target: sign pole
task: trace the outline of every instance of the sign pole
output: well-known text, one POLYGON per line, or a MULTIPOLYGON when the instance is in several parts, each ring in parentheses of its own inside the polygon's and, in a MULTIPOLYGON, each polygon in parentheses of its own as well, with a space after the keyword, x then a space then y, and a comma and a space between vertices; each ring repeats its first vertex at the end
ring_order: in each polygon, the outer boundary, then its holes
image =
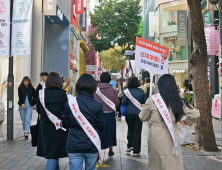
POLYGON ((13 56, 11 56, 11 50, 12 28, 12 24, 13 6, 13 0, 10 0, 10 39, 9 56, 9 71, 8 76, 7 93, 7 140, 13 140, 13 129, 14 111, 14 83, 13 66, 13 56))

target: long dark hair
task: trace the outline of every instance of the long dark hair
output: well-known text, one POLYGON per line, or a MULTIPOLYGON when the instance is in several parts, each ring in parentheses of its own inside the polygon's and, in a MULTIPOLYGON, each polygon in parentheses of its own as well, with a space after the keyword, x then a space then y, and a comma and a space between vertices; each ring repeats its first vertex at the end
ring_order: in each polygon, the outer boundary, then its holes
POLYGON ((24 81, 28 81, 29 82, 29 86, 33 87, 34 89, 33 83, 32 85, 31 79, 27 76, 25 76, 19 86, 19 87, 24 86, 24 81))
POLYGON ((187 107, 192 108, 187 102, 186 100, 181 98, 179 95, 176 82, 173 76, 168 74, 166 74, 162 76, 161 77, 158 82, 158 86, 160 94, 162 97, 167 107, 171 106, 170 107, 175 117, 176 121, 175 123, 179 121, 180 121, 184 114, 184 110, 183 109, 184 103, 187 107))
POLYGON ((121 88, 123 91, 123 84, 121 80, 119 80, 121 79, 117 80, 117 83, 116 88, 118 88, 118 82, 121 82, 121 88))

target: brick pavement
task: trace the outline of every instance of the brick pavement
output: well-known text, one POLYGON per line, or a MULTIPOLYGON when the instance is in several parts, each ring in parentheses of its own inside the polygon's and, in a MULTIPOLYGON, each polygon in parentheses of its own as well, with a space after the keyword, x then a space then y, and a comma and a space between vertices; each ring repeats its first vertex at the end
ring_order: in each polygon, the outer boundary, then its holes
MULTIPOLYGON (((21 123, 19 113, 15 111, 14 128, 14 136, 15 140, 11 141, 0 141, 0 170, 45 170, 46 160, 36 156, 36 148, 31 147, 30 140, 25 140, 23 136, 21 123)), ((148 155, 147 138, 148 130, 147 125, 144 124, 143 128, 142 141, 142 150, 141 155, 137 157, 133 157, 132 155, 126 155, 125 151, 127 142, 126 138, 127 130, 127 126, 125 120, 117 121, 117 134, 118 146, 114 147, 115 156, 111 157, 108 157, 108 150, 102 151, 102 155, 103 165, 98 166, 97 170, 148 170, 148 155)), ((222 161, 217 159, 215 156, 210 156, 213 154, 217 156, 221 153, 213 153, 201 152, 189 146, 184 149, 182 149, 184 165, 185 170, 222 170, 222 161)), ((213 120, 216 139, 218 144, 220 144, 220 122, 217 120, 213 120)), ((186 143, 194 143, 194 136, 190 133, 194 132, 193 127, 191 128, 187 128, 187 132, 186 143)), ((68 159, 60 159, 60 166, 61 170, 68 170, 68 159)), ((33 124, 35 124, 37 115, 35 112, 33 115, 33 124)))

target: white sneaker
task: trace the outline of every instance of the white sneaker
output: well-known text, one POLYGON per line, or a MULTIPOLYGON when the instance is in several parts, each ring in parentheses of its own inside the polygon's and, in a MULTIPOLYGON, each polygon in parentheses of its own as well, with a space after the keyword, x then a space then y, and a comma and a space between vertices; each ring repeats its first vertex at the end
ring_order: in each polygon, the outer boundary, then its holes
POLYGON ((134 152, 133 156, 139 156, 141 154, 139 153, 135 154, 134 152))
POLYGON ((126 152, 128 153, 134 150, 134 148, 132 146, 131 148, 127 148, 126 152))

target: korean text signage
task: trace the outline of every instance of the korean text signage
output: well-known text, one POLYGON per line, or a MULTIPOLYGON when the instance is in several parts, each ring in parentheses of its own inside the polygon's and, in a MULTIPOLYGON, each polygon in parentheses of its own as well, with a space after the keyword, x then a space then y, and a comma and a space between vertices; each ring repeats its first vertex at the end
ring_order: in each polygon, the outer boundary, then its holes
POLYGON ((135 65, 136 67, 147 70, 151 74, 153 75, 158 74, 168 74, 168 63, 169 49, 165 47, 147 40, 137 37, 136 40, 136 46, 135 65))
POLYGON ((180 46, 186 46, 188 42, 187 39, 187 30, 188 26, 187 22, 188 24, 187 19, 187 11, 185 10, 178 10, 177 13, 177 45, 180 46))
POLYGON ((13 56, 15 55, 19 55, 30 54, 30 46, 31 22, 32 16, 33 0, 14 0, 14 2, 13 6, 14 6, 13 10, 12 29, 12 44, 11 42, 12 47, 12 51, 11 51, 13 56))
POLYGON ((149 12, 149 37, 154 37, 155 23, 155 17, 154 12, 149 12))
POLYGON ((83 14, 83 0, 75 0, 75 13, 78 14, 83 14))
POLYGON ((75 57, 71 52, 70 54, 70 69, 73 70, 75 69, 75 57))
POLYGON ((87 9, 85 6, 84 9, 83 13, 80 17, 81 25, 81 29, 82 31, 86 31, 87 23, 87 9))
POLYGON ((215 26, 206 26, 204 27, 205 33, 205 35, 207 47, 207 55, 216 55, 216 51, 218 51, 218 39, 216 37, 217 34, 216 33, 215 26))
POLYGON ((0 0, 0 55, 4 55, 9 56, 9 52, 10 38, 10 1, 8 0, 0 0))
POLYGON ((43 6, 44 10, 44 15, 50 15, 48 16, 52 15, 56 15, 57 7, 56 9, 57 5, 57 0, 44 0, 44 8, 43 6))

